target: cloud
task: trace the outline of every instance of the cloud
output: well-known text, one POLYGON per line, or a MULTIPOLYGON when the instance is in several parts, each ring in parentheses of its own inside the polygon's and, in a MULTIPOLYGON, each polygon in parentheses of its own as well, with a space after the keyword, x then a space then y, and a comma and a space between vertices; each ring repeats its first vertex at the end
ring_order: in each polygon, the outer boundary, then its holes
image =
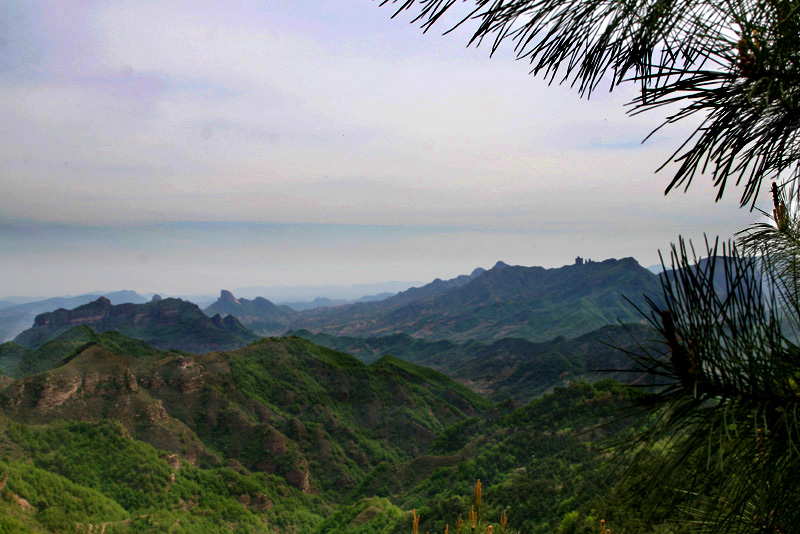
POLYGON ((529 75, 526 65, 503 56, 488 61, 488 49, 463 49, 464 39, 423 34, 416 28, 389 19, 390 11, 360 0, 209 3, 136 1, 112 2, 24 2, 6 8, 4 58, 0 64, 0 112, 7 135, 0 147, 0 211, 7 219, 52 230, 73 250, 86 252, 90 261, 37 234, 26 257, 39 266, 30 271, 5 262, 15 281, 58 264, 88 273, 101 257, 105 270, 143 281, 174 273, 174 283, 204 284, 200 266, 256 279, 256 268, 235 266, 274 263, 279 267, 268 276, 316 277, 323 261, 339 276, 423 279, 464 272, 477 264, 497 261, 557 263, 575 256, 651 254, 677 231, 699 236, 705 228, 730 234, 753 219, 728 202, 712 207, 713 188, 701 178, 688 196, 662 196, 670 174, 652 175, 694 125, 672 127, 644 145, 638 144, 659 122, 657 115, 626 117, 623 104, 634 95, 630 87, 582 101, 567 87, 550 87, 529 75), (353 242, 309 233, 301 252, 294 242, 261 241, 256 253, 243 246, 227 250, 211 229, 184 235, 180 242, 146 229, 154 222, 273 224, 308 227, 409 228, 409 237, 382 230, 379 238, 353 242), (108 228, 115 238, 100 241, 55 228, 108 228), (453 231, 417 234, 414 229, 444 227, 453 231), (155 250, 139 250, 143 238, 155 242, 155 250), (179 264, 195 274, 181 277, 179 264), (411 270, 406 277, 394 267, 411 270))

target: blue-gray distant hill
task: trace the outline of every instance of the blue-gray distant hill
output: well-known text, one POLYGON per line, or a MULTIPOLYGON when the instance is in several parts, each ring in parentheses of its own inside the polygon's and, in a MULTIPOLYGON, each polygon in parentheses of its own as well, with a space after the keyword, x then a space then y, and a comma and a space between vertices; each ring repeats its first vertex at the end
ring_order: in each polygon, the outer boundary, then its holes
POLYGON ((643 318, 634 305, 648 310, 643 294, 658 300, 661 293, 659 277, 639 264, 632 257, 594 262, 582 262, 558 268, 510 266, 500 261, 489 271, 480 270, 448 281, 437 280, 420 288, 413 288, 381 301, 304 312, 291 322, 292 329, 343 336, 370 337, 402 333, 430 340, 466 341, 472 339, 487 342, 509 337, 517 337, 535 341, 547 341, 557 336, 575 337, 609 324, 643 322, 643 318))
POLYGON ((340 299, 332 299, 325 297, 318 297, 311 301, 303 302, 283 302, 278 304, 287 306, 296 311, 305 311, 314 309, 335 307, 343 305, 361 302, 370 302, 383 300, 394 295, 395 293, 384 292, 379 294, 367 296, 352 300, 340 299))
POLYGON ((193 303, 177 299, 156 297, 150 302, 143 304, 127 304, 113 305, 105 296, 94 301, 71 310, 61 309, 36 316, 33 326, 16 337, 13 343, 28 348, 37 348, 76 326, 89 325, 95 332, 117 331, 129 337, 142 340, 160 349, 175 349, 197 353, 238 348, 259 338, 246 328, 233 316, 216 315, 210 318, 193 303))
POLYGON ((134 291, 128 290, 122 290, 109 293, 100 292, 69 297, 57 297, 0 307, 0 342, 12 339, 26 329, 33 325, 35 317, 39 314, 53 311, 61 308, 71 309, 96 300, 102 296, 106 298, 113 304, 133 303, 138 304, 146 303, 147 299, 134 291))
POLYGON ((224 317, 233 316, 249 329, 262 336, 273 336, 280 335, 286 332, 291 321, 298 313, 287 306, 279 306, 262 297, 257 297, 253 300, 236 298, 230 291, 222 290, 219 299, 212 305, 205 309, 205 313, 210 316, 219 314, 224 317))

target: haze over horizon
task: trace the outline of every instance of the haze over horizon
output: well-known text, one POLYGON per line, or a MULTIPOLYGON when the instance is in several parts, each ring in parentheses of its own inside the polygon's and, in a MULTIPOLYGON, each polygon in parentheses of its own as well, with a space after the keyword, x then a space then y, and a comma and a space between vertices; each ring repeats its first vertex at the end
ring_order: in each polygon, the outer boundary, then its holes
POLYGON ((578 255, 599 260, 632 256, 647 267, 681 235, 701 242, 704 234, 728 239, 759 216, 738 208, 738 190, 732 189, 716 204, 710 180, 699 177, 688 191, 663 195, 671 170, 653 173, 696 126, 689 123, 662 130, 644 145, 640 143, 664 118, 656 113, 627 118, 624 106, 635 90, 628 86, 581 101, 568 87, 546 85, 506 52, 488 60, 488 47, 465 49, 466 31, 442 37, 446 24, 425 34, 406 17, 390 20, 393 11, 368 0, 241 2, 216 6, 183 1, 49 2, 8 2, 0 8, 0 112, 7 134, 0 148, 0 295, 74 295, 102 288, 189 295, 246 286, 341 285, 454 277, 497 262, 554 267, 569 264, 578 255))

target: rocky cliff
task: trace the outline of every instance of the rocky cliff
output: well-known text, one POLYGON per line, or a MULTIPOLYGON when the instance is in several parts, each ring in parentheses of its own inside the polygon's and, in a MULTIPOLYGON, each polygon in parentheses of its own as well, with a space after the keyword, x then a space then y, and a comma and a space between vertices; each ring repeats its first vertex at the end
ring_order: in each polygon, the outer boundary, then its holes
POLYGON ((103 296, 94 301, 71 310, 62 309, 38 315, 35 319, 33 327, 25 331, 15 338, 15 343, 30 348, 36 348, 71 328, 80 325, 88 325, 98 332, 115 330, 133 338, 144 340, 157 347, 166 349, 171 348, 200 353, 215 350, 226 350, 240 347, 259 338, 233 318, 214 321, 203 313, 195 304, 175 298, 156 300, 143 304, 126 304, 114 305, 103 296))

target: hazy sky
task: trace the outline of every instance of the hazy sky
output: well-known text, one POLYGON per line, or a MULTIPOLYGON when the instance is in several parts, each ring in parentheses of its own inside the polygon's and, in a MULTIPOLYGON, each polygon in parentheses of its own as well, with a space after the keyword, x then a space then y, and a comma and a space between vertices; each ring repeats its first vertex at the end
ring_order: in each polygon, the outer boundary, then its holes
POLYGON ((597 259, 632 256, 647 266, 680 234, 701 240, 704 232, 727 238, 758 217, 737 208, 738 190, 716 205, 710 184, 696 182, 687 194, 662 195, 671 175, 653 173, 695 125, 669 128, 644 145, 639 143, 663 118, 656 114, 628 118, 622 105, 632 97, 633 88, 595 94, 586 102, 566 87, 550 86, 528 75, 528 66, 503 53, 489 60, 487 48, 465 48, 466 34, 425 33, 371 0, 286 0, 229 2, 28 0, 0 4, 0 296, 75 294, 87 291, 129 289, 167 293, 215 293, 222 287, 342 284, 447 278, 502 260, 511 264, 557 266, 572 262, 576 255, 597 259))

